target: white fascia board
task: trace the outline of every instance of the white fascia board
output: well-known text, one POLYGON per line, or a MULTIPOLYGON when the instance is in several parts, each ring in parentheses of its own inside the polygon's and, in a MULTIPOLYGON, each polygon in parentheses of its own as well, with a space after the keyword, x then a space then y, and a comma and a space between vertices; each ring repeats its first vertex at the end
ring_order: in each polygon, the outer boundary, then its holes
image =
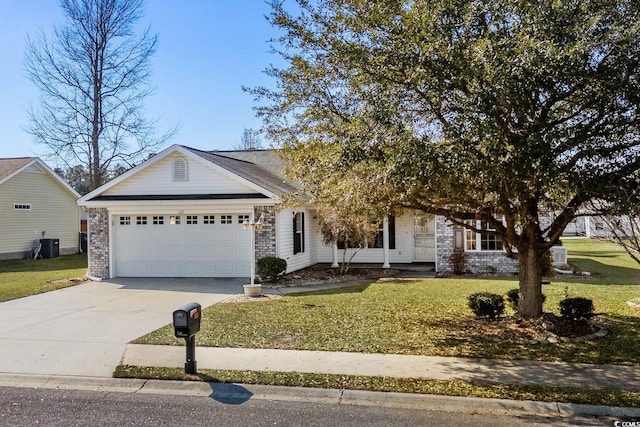
POLYGON ((0 184, 2 184, 7 181, 11 179, 26 168, 34 164, 37 159, 38 158, 33 158, 32 160, 23 166, 6 176, 2 179, 0 179, 0 184))
POLYGON ((199 207, 202 213, 202 207, 216 208, 219 206, 236 206, 240 207, 269 206, 274 206, 274 202, 269 199, 236 199, 230 200, 225 200, 153 200, 119 201, 115 200, 105 201, 95 201, 85 202, 84 206, 91 208, 105 208, 109 210, 118 209, 138 209, 142 208, 146 210, 162 207, 169 207, 172 209, 179 209, 184 206, 192 206, 199 207))
POLYGON ((195 154, 179 145, 174 144, 156 155, 112 180, 100 187, 80 198, 77 202, 79 206, 94 207, 104 207, 105 202, 95 202, 99 204, 94 204, 91 199, 98 196, 144 169, 153 165, 173 153, 178 152, 191 160, 196 161, 208 167, 212 168, 226 176, 241 183, 258 192, 272 199, 278 198, 278 196, 254 183, 239 176, 195 154))
POLYGON ((249 206, 242 207, 237 205, 222 205, 205 210, 196 206, 183 206, 179 207, 173 206, 155 207, 151 210, 144 207, 115 207, 107 209, 110 215, 129 215, 133 216, 138 215, 145 215, 149 216, 154 215, 196 215, 219 214, 253 214, 253 207, 249 206))
POLYGON ((44 162, 41 159, 37 158, 33 161, 21 168, 24 169, 31 165, 35 163, 40 167, 47 173, 52 177, 70 193, 77 199, 81 197, 79 193, 64 180, 58 175, 44 162))
POLYGON ((0 184, 1 184, 9 180, 25 170, 31 166, 35 164, 36 165, 57 182, 68 192, 76 199, 80 198, 82 196, 59 176, 43 161, 39 157, 31 158, 33 159, 12 173, 1 180, 0 179, 0 184))

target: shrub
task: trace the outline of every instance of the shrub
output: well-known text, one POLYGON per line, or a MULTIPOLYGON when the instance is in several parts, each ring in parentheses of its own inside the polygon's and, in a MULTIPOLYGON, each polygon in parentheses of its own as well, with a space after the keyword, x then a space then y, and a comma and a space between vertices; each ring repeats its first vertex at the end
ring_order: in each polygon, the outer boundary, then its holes
MULTIPOLYGON (((507 292, 507 300, 509 304, 509 306, 515 311, 519 310, 518 309, 519 299, 519 288, 514 288, 516 289, 512 289, 507 292)), ((546 297, 543 293, 542 296, 542 302, 544 303, 546 301, 546 297)))
POLYGON ((574 297, 572 298, 567 298, 559 302, 560 308, 561 317, 577 320, 578 319, 586 319, 593 316, 594 309, 593 300, 581 297, 574 297))
POLYGON ((257 262, 257 267, 258 273, 262 279, 269 280, 277 280, 280 275, 284 274, 287 267, 287 263, 284 259, 276 257, 262 257, 257 262))
POLYGON ((518 307, 519 299, 519 289, 515 288, 508 291, 506 295, 507 295, 507 301, 510 307, 515 311, 517 311, 518 307))
POLYGON ((453 252, 449 257, 449 262, 454 274, 463 274, 466 272, 467 256, 466 252, 453 252))
POLYGON ((468 306, 476 315, 482 317, 487 316, 492 320, 499 316, 503 313, 505 308, 503 295, 494 294, 487 292, 474 293, 468 297, 468 306))

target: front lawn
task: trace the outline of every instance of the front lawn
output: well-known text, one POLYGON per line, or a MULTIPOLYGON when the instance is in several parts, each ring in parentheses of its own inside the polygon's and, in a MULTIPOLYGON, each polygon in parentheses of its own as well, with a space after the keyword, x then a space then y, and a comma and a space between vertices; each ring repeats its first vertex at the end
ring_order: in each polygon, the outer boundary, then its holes
MULTIPOLYGON (((516 278, 448 278, 408 281, 389 279, 370 284, 334 290, 300 294, 263 302, 217 304, 204 311, 201 331, 197 335, 199 346, 273 348, 335 351, 544 360, 591 363, 640 365, 640 314, 629 307, 626 301, 640 297, 638 282, 640 270, 620 248, 610 243, 574 240, 566 242, 571 263, 593 274, 589 276, 554 277, 542 290, 546 296, 544 311, 558 313, 558 304, 566 295, 587 297, 593 300, 597 312, 603 313, 610 333, 603 338, 584 342, 556 343, 514 340, 490 340, 476 332, 485 320, 476 320, 467 306, 467 298, 471 293, 486 291, 505 295, 507 291, 518 287, 516 278)), ((135 341, 139 343, 182 345, 182 340, 173 338, 173 326, 169 325, 135 341)))
POLYGON ((84 277, 87 269, 87 253, 36 260, 27 259, 0 261, 0 302, 41 293, 74 285, 79 282, 71 279, 79 279, 84 277))

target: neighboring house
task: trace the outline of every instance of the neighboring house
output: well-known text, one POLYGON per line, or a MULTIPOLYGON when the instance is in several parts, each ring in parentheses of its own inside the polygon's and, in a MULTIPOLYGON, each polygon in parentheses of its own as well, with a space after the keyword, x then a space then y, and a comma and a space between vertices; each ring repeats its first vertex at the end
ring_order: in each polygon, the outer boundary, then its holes
MULTIPOLYGON (((264 226, 255 236, 255 257, 276 256, 286 260, 288 272, 320 263, 330 263, 336 267, 343 254, 337 245, 325 246, 319 232, 314 208, 302 199, 299 207, 279 209, 282 196, 298 188, 283 178, 281 164, 272 150, 225 151, 202 151, 179 145, 173 145, 141 164, 79 199, 77 203, 87 209, 88 227, 89 275, 99 278, 124 277, 247 277, 250 271, 251 253, 249 232, 242 225, 245 220, 256 221, 260 219, 264 226)), ((396 264, 418 263, 433 266, 438 271, 450 270, 448 258, 454 250, 467 251, 469 268, 476 271, 512 272, 518 268, 516 262, 505 257, 500 243, 493 235, 452 227, 443 218, 418 213, 382 220, 378 237, 366 248, 359 251, 352 262, 359 263, 374 263, 387 268, 396 264)))
MULTIPOLYGON (((602 218, 595 216, 580 216, 575 218, 568 224, 563 233, 563 237, 613 238, 613 234, 609 226, 602 218)), ((624 221, 620 224, 624 226, 624 221)))
POLYGON ((25 258, 30 254, 34 241, 44 238, 49 239, 58 239, 57 252, 61 255, 77 253, 79 249, 80 209, 76 204, 76 199, 81 196, 65 182, 39 158, 31 157, 0 159, 0 214, 2 219, 0 223, 0 259, 12 259, 25 258))

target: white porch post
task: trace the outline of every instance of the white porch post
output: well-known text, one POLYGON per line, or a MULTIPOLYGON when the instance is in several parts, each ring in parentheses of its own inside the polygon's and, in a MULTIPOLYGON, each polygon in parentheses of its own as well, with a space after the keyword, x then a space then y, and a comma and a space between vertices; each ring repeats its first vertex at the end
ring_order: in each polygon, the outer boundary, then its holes
POLYGON ((389 255, 389 226, 388 217, 383 218, 383 255, 384 259, 383 268, 390 268, 389 255))
POLYGON ((590 238, 591 236, 591 230, 590 217, 586 216, 584 217, 583 217, 585 221, 585 237, 590 238))
POLYGON ((332 246, 332 263, 331 268, 337 268, 339 267, 338 258, 338 247, 337 242, 334 242, 332 246))

